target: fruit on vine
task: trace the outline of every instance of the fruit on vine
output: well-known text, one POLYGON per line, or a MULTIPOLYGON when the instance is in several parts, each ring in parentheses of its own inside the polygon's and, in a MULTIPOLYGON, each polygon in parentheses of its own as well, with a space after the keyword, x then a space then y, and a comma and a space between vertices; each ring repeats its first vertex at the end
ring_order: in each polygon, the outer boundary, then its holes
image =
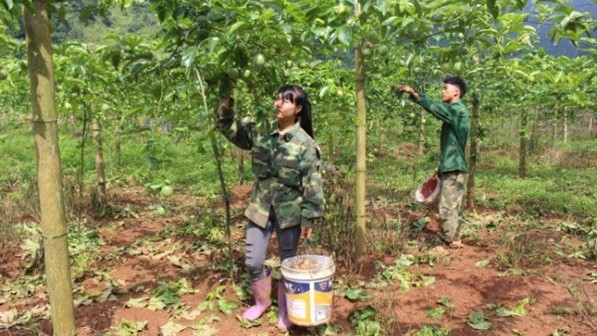
POLYGON ((286 67, 288 68, 292 68, 294 64, 292 60, 287 60, 286 63, 286 67))
POLYGON ((260 53, 254 56, 254 62, 256 66, 261 67, 265 65, 266 61, 265 56, 262 54, 260 53))
POLYGON ((383 45, 382 45, 378 47, 378 52, 380 56, 387 56, 388 52, 388 50, 387 46, 383 45))
POLYGON ((251 71, 248 69, 246 69, 243 73, 243 78, 247 79, 250 78, 251 75, 251 71))
POLYGON ((460 72, 462 69, 462 63, 460 62, 456 62, 453 67, 455 72, 460 72))
POLYGON ((161 192, 162 196, 167 197, 168 197, 172 196, 173 192, 173 188, 169 185, 164 185, 163 187, 162 185, 161 192))
POLYGON ((364 56, 370 56, 372 53, 370 48, 363 48, 363 50, 362 51, 364 56))
POLYGON ((165 215, 167 211, 166 212, 166 208, 160 205, 156 210, 157 214, 160 215, 165 215))
POLYGON ((228 76, 232 79, 237 79, 240 75, 239 70, 236 68, 230 68, 227 72, 228 76))

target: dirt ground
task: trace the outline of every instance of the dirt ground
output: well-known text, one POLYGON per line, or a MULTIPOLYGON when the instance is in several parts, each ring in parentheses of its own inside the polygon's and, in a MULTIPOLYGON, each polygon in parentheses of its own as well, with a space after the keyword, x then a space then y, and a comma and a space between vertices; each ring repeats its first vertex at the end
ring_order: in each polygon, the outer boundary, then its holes
MULTIPOLYGON (((378 311, 385 335, 412 335, 425 324, 452 329, 450 335, 546 335, 597 335, 597 323, 595 319, 597 294, 596 285, 591 283, 588 274, 597 271, 594 263, 577 259, 560 258, 546 265, 540 265, 521 275, 504 276, 504 270, 496 260, 499 251, 504 249, 499 231, 480 233, 478 239, 466 241, 467 247, 433 257, 433 261, 409 266, 410 272, 435 279, 432 284, 412 288, 404 293, 397 284, 374 290, 368 289, 370 300, 353 302, 340 295, 334 296, 333 315, 330 324, 339 327, 338 336, 355 333, 347 317, 352 311, 370 304, 378 311), (499 304, 512 309, 524 299, 530 299, 523 316, 498 317, 488 304, 499 304), (470 313, 477 310, 482 312, 493 324, 490 330, 476 330, 467 325, 470 313), (448 297, 454 306, 439 319, 433 319, 426 312, 438 306, 438 300, 448 297), (487 261, 480 267, 479 261, 487 261)), ((166 226, 180 227, 187 218, 189 207, 211 207, 209 203, 187 195, 176 194, 168 200, 170 211, 166 216, 150 215, 152 202, 141 188, 133 188, 112 197, 112 201, 128 205, 139 215, 123 219, 120 226, 98 227, 98 234, 106 243, 99 252, 103 257, 135 245, 141 239, 149 240, 154 250, 149 253, 141 247, 138 254, 123 254, 115 258, 102 258, 75 282, 76 293, 99 293, 111 288, 106 300, 93 299, 76 307, 77 335, 89 335, 116 334, 117 327, 123 320, 148 322, 139 335, 161 335, 161 328, 171 321, 184 326, 192 326, 210 319, 210 331, 199 331, 189 327, 176 335, 284 335, 264 316, 260 326, 244 329, 237 318, 251 302, 244 302, 230 314, 221 313, 216 309, 204 311, 195 316, 172 318, 167 310, 151 310, 146 307, 138 308, 125 306, 129 299, 147 297, 162 282, 186 278, 194 293, 184 294, 181 299, 188 309, 199 306, 219 285, 228 284, 223 294, 226 299, 238 301, 227 279, 227 272, 214 266, 224 261, 217 253, 189 254, 188 249, 172 250, 172 246, 182 246, 195 243, 187 236, 167 237, 158 234, 166 226), (95 270, 102 270, 107 276, 97 276, 95 270)), ((338 264, 336 280, 367 283, 376 275, 375 262, 391 265, 395 257, 365 257, 360 273, 349 277, 345 268, 338 264)), ((0 313, 15 308, 21 313, 47 303, 47 294, 43 293, 32 293, 29 299, 14 303, 0 301, 0 313)), ((43 335, 52 333, 50 321, 42 320, 26 328, 0 329, 0 335, 43 335)), ((0 265, 3 282, 21 275, 24 261, 16 255, 0 265)), ((232 189, 232 204, 235 215, 241 213, 251 186, 242 186, 232 189)), ((288 335, 302 335, 317 334, 313 329, 294 326, 288 335)), ((430 254, 413 245, 412 249, 403 252, 430 258, 430 254)), ((558 242, 562 234, 550 232, 548 242, 558 242)), ((242 241, 243 231, 235 226, 233 238, 242 241)), ((430 235, 436 223, 432 221, 422 235, 430 235)), ((235 254, 237 264, 242 265, 242 252, 235 254)), ((236 215, 233 221, 242 222, 242 216, 236 215)))

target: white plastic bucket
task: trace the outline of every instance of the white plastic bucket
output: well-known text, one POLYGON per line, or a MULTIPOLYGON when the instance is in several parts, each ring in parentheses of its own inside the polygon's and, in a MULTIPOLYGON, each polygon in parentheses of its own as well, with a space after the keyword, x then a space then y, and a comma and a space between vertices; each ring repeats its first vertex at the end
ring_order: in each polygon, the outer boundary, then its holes
POLYGON ((302 326, 313 326, 322 324, 328 322, 331 317, 333 297, 333 276, 335 272, 335 268, 333 260, 327 256, 317 255, 301 255, 286 259, 282 263, 281 268, 281 272, 284 278, 287 310, 288 317, 294 324, 302 326))

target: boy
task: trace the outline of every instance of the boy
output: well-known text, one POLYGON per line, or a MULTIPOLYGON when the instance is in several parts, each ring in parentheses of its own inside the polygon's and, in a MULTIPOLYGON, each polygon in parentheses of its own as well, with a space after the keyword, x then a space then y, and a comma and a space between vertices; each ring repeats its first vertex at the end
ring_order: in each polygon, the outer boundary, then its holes
POLYGON ((469 128, 468 110, 461 100, 467 90, 466 83, 459 77, 448 77, 442 82, 444 83, 441 102, 429 98, 423 94, 420 94, 410 86, 404 85, 397 88, 397 94, 408 93, 413 100, 438 119, 442 121, 440 144, 441 152, 440 163, 438 171, 442 182, 439 201, 439 212, 442 230, 440 237, 445 245, 451 248, 460 248, 464 247, 460 239, 461 224, 460 217, 460 212, 464 190, 464 181, 468 168, 465 151, 469 128))

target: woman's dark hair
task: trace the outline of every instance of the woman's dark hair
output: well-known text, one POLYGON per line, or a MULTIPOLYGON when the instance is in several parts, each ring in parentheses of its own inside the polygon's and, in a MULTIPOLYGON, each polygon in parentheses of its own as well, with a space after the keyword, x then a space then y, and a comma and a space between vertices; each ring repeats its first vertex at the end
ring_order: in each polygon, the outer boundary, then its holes
POLYGON ((456 85, 459 88, 460 92, 460 96, 461 98, 466 94, 467 90, 467 86, 464 80, 458 77, 448 77, 444 79, 443 83, 448 84, 456 85))
POLYGON ((300 121, 300 125, 302 129, 314 139, 312 124, 311 105, 308 99, 308 95, 307 94, 302 87, 295 85, 285 85, 279 89, 278 93, 283 99, 287 99, 297 105, 302 106, 301 110, 298 114, 300 121))

